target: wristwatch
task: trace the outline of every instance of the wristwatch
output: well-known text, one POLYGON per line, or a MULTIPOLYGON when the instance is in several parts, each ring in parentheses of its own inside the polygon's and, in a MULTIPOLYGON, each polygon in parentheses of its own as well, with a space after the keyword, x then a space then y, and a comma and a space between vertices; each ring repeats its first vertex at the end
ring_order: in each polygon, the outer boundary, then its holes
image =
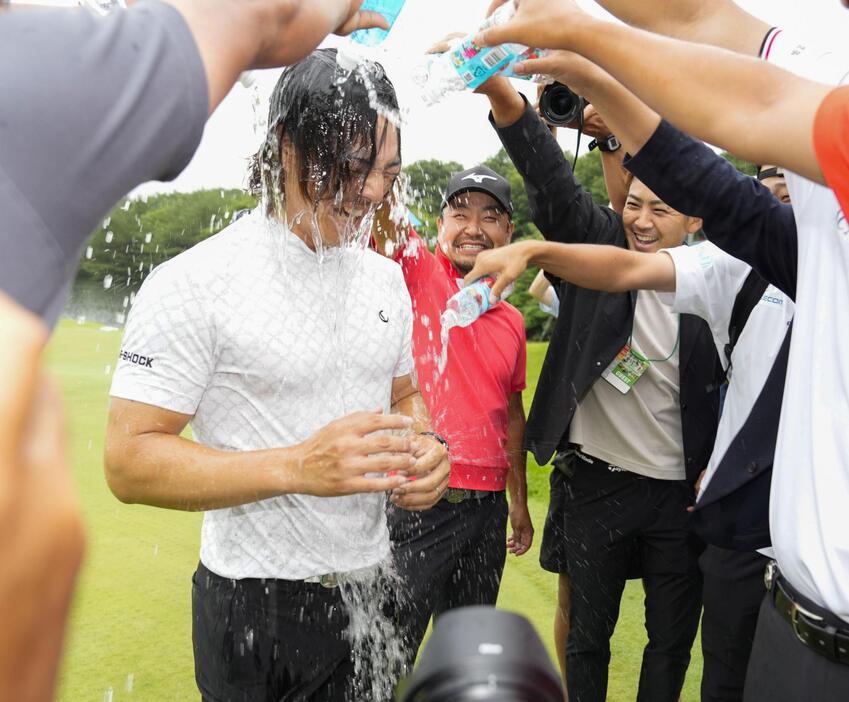
POLYGON ((601 152, 615 152, 621 147, 621 143, 614 134, 610 134, 599 141, 599 139, 594 139, 589 143, 588 148, 591 151, 597 147, 601 152))
POLYGON ((447 454, 450 451, 448 443, 446 439, 439 434, 430 430, 425 432, 419 432, 420 435, 425 436, 429 436, 433 438, 444 446, 447 454))

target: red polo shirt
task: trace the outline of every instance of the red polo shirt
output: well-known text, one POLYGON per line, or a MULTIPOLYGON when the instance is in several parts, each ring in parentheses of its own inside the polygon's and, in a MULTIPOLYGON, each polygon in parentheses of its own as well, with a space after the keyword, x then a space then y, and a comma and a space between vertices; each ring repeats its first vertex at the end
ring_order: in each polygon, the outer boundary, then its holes
POLYGON ((521 313, 510 304, 502 301, 467 328, 455 327, 450 330, 447 363, 442 376, 436 367, 442 351, 440 317, 448 299, 459 290, 458 280, 463 278, 439 248, 433 255, 411 227, 408 242, 392 256, 401 265, 411 298, 414 318, 413 349, 418 385, 430 413, 434 429, 449 442, 452 473, 449 485, 453 487, 480 490, 504 490, 509 466, 506 450, 509 396, 525 388, 526 349, 524 323, 521 313))
POLYGON ((818 109, 814 125, 814 146, 818 162, 828 185, 834 192, 841 206, 845 217, 849 218, 849 85, 836 89, 827 95, 818 109))

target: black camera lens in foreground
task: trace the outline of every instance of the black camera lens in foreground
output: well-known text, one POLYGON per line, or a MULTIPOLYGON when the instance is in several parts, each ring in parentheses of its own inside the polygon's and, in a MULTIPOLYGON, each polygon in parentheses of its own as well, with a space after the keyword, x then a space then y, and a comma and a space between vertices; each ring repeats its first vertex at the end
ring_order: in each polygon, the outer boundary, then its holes
POLYGON ((551 661, 541 640, 528 620, 519 615, 489 607, 477 606, 448 611, 435 622, 433 633, 422 653, 417 668, 401 687, 397 702, 563 702, 563 693, 560 678, 551 661))
POLYGON ((586 104, 584 100, 565 85, 555 81, 544 88, 539 100, 539 111, 544 120, 554 126, 561 126, 577 120, 582 113, 586 104))

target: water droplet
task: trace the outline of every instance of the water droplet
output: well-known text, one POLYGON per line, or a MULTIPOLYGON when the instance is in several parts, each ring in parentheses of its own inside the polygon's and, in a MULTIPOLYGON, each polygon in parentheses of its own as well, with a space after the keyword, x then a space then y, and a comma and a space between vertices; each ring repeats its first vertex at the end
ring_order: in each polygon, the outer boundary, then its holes
POLYGON ((155 544, 153 550, 153 556, 155 557, 157 556, 159 551, 159 547, 158 544, 155 544))
POLYGON ((126 680, 125 689, 128 692, 132 692, 134 685, 134 673, 129 673, 126 680))
POLYGON ((90 245, 86 250, 85 255, 86 259, 91 260, 93 256, 93 249, 90 245))
POLYGON ((114 233, 110 230, 111 231, 107 231, 105 235, 105 239, 106 243, 110 243, 112 242, 114 237, 114 233))
POLYGON ((147 245, 148 244, 152 241, 152 233, 148 231, 145 235, 144 241, 147 245))
POLYGON ((107 688, 104 694, 104 702, 112 702, 113 698, 113 690, 110 686, 109 688, 107 688))
POLYGON ((109 375, 111 372, 112 368, 111 364, 107 364, 104 368, 104 375, 109 375))
POLYGON ((112 287, 113 278, 111 274, 106 274, 103 280, 103 287, 104 289, 108 289, 112 287))

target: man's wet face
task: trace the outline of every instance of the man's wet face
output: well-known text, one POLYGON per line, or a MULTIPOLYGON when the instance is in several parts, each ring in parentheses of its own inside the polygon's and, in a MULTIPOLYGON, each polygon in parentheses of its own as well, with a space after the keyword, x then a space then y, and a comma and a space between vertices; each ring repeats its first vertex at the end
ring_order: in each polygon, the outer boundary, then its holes
POLYGON ((303 197, 300 187, 291 187, 287 180, 286 207, 288 220, 294 232, 304 239, 308 246, 314 247, 315 236, 320 236, 324 246, 337 246, 347 233, 360 232, 365 217, 379 206, 392 188, 401 171, 398 130, 380 116, 376 132, 381 138, 373 165, 371 161, 371 150, 370 146, 355 147, 348 153, 342 156, 349 176, 340 191, 328 194, 313 208, 313 204, 303 197), (318 232, 313 231, 313 209, 318 232))
POLYGON ((476 257, 481 251, 509 244, 513 233, 514 226, 502 205, 490 194, 479 191, 467 191, 454 196, 444 208, 438 223, 439 228, 438 243, 445 255, 458 270, 465 273, 473 268, 476 257))
POLYGON ((682 245, 688 233, 695 233, 701 226, 701 220, 685 216, 667 205, 639 180, 634 179, 631 184, 623 212, 623 221, 628 247, 639 252, 653 253, 665 248, 670 248, 682 245))

